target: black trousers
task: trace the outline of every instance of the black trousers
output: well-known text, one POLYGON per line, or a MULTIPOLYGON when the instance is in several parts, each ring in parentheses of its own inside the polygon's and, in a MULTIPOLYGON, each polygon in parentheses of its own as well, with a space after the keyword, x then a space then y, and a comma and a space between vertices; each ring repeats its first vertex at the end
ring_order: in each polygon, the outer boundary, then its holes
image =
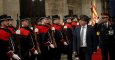
POLYGON ((9 60, 11 59, 7 56, 6 52, 0 51, 0 60, 9 60))
POLYGON ((21 60, 30 60, 29 50, 27 49, 21 49, 21 60))
POLYGON ((66 45, 68 46, 63 46, 62 51, 62 53, 67 55, 67 60, 72 60, 72 46, 70 45, 66 45))
POLYGON ((41 58, 41 54, 35 55, 32 51, 31 53, 30 60, 40 60, 41 58))
POLYGON ((102 56, 102 60, 108 60, 108 57, 110 49, 108 48, 110 48, 109 45, 110 44, 104 44, 102 45, 101 46, 102 56))
POLYGON ((115 60, 115 43, 110 45, 110 50, 109 54, 110 60, 115 60))
POLYGON ((114 57, 115 53, 115 44, 112 44, 112 42, 110 43, 111 42, 101 45, 102 55, 102 60, 115 60, 115 55, 114 57))
POLYGON ((51 49, 47 47, 49 46, 40 46, 41 52, 41 59, 39 60, 50 60, 50 55, 51 57, 50 53, 50 50, 48 49, 51 49))
POLYGON ((62 49, 61 45, 58 45, 56 49, 55 50, 54 60, 61 60, 61 52, 62 54, 61 47, 62 49))
POLYGON ((54 60, 55 54, 55 50, 57 49, 53 48, 50 48, 49 53, 48 52, 49 58, 50 60, 54 60))
POLYGON ((86 47, 81 47, 79 53, 79 59, 82 60, 91 60, 92 53, 89 53, 86 47))
POLYGON ((62 49, 62 45, 61 44, 57 44, 57 47, 53 49, 50 50, 50 55, 49 53, 50 57, 50 60, 61 60, 62 49))
POLYGON ((72 60, 72 44, 68 44, 70 45, 65 46, 64 51, 66 52, 63 52, 67 54, 67 60, 72 60))

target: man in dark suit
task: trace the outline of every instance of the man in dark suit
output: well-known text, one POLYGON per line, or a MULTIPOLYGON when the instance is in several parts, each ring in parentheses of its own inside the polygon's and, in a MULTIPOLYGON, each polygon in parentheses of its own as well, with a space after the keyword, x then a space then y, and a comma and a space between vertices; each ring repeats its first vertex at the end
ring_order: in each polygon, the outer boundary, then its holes
POLYGON ((81 15, 80 18, 80 26, 79 26, 74 30, 73 39, 73 51, 77 53, 79 57, 80 60, 91 60, 91 58, 92 54, 96 52, 97 48, 97 44, 96 35, 94 28, 92 26, 88 25, 88 23, 90 19, 89 17, 85 15, 81 15))
POLYGON ((115 49, 114 51, 115 46, 114 48, 115 42, 114 38, 115 40, 115 33, 114 35, 115 29, 115 25, 110 21, 109 14, 107 13, 102 13, 102 17, 101 22, 98 22, 98 29, 100 33, 100 47, 102 51, 102 60, 108 60, 108 54, 110 59, 111 60, 115 60, 114 55, 114 53, 115 49))

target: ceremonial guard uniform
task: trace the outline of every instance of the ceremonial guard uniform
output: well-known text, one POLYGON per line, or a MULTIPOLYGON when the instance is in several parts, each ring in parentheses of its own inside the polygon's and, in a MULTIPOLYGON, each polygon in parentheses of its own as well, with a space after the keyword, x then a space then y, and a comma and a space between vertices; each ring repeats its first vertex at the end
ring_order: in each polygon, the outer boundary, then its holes
POLYGON ((102 59, 104 60, 108 60, 108 54, 110 59, 110 60, 114 60, 115 58, 113 53, 114 53, 113 49, 114 51, 115 39, 115 27, 109 20, 109 15, 107 13, 103 13, 102 16, 102 22, 98 24, 100 25, 97 27, 99 27, 100 37, 100 47, 102 51, 102 59), (112 56, 112 54, 113 54, 113 55, 112 56))
POLYGON ((60 60, 61 59, 62 47, 63 45, 67 45, 67 43, 63 38, 62 29, 63 27, 60 23, 60 17, 57 15, 56 15, 52 16, 52 17, 54 21, 54 24, 52 26, 52 31, 54 40, 52 41, 55 41, 56 45, 55 51, 54 55, 55 54, 53 59, 56 60, 60 60))
POLYGON ((9 31, 9 30, 5 28, 0 28, 0 59, 3 60, 10 60, 10 59, 7 54, 10 50, 9 37, 10 39, 11 33, 7 31, 9 31))
POLYGON ((46 16, 47 20, 46 24, 49 28, 50 31, 52 26, 52 21, 49 15, 47 18, 46 16))
POLYGON ((33 32, 29 27, 28 23, 28 19, 24 18, 26 19, 21 19, 22 27, 20 29, 20 44, 21 54, 22 60, 32 60, 31 57, 32 54, 29 53, 33 53, 34 54, 35 53, 36 55, 35 45, 34 44, 34 40, 33 35, 34 37, 33 32))
POLYGON ((49 36, 49 28, 46 23, 47 23, 47 18, 45 17, 41 17, 39 20, 40 24, 36 25, 36 28, 39 30, 38 34, 39 40, 38 40, 41 51, 41 60, 50 60, 50 57, 49 52, 51 47, 53 47, 54 49, 54 47, 51 43, 51 38, 50 37, 52 36, 49 36))
POLYGON ((2 15, 0 21, 0 59, 3 60, 9 60, 13 58, 16 59, 20 59, 18 55, 14 54, 15 49, 14 48, 14 44, 11 38, 12 34, 12 32, 7 28, 8 24, 8 20, 6 19, 7 18, 2 15))
POLYGON ((73 40, 73 34, 71 22, 72 22, 71 19, 71 17, 69 16, 65 16, 66 24, 65 22, 64 29, 64 35, 66 42, 67 40, 68 46, 66 46, 67 54, 67 58, 68 60, 72 60, 72 52, 73 40))
POLYGON ((73 15, 72 19, 72 23, 71 24, 73 28, 73 30, 78 26, 79 26, 78 18, 77 15, 73 15))
POLYGON ((16 34, 16 28, 12 25, 13 23, 13 18, 12 20, 11 16, 7 16, 8 24, 8 29, 11 31, 12 35, 12 40, 14 43, 14 45, 15 53, 19 54, 19 47, 17 46, 19 46, 18 42, 19 42, 16 37, 17 37, 16 34))
POLYGON ((15 33, 16 29, 12 24, 13 24, 13 18, 12 20, 11 16, 7 16, 8 24, 8 28, 12 33, 13 34, 17 34, 15 33))

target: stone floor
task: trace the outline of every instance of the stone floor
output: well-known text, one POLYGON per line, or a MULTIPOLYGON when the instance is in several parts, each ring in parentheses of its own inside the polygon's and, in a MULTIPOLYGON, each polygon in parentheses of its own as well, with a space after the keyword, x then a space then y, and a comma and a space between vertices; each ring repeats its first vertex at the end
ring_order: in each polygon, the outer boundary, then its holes
MULTIPOLYGON (((63 54, 62 55, 61 60, 67 60, 67 55, 63 54)), ((80 60, 78 59, 74 57, 73 56, 73 60, 80 60)))

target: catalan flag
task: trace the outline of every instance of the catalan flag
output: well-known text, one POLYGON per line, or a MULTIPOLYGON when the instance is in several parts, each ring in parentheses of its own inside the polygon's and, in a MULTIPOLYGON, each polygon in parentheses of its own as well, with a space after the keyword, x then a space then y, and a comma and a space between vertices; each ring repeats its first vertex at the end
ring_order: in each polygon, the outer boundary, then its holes
POLYGON ((98 16, 96 8, 95 0, 90 0, 91 4, 91 8, 92 16, 92 25, 95 25, 96 22, 98 22, 98 16))

